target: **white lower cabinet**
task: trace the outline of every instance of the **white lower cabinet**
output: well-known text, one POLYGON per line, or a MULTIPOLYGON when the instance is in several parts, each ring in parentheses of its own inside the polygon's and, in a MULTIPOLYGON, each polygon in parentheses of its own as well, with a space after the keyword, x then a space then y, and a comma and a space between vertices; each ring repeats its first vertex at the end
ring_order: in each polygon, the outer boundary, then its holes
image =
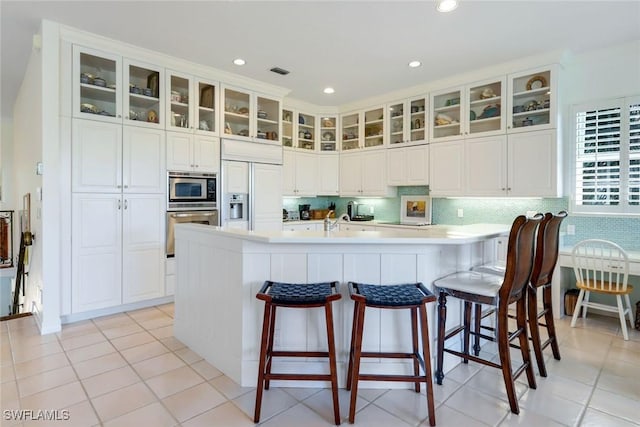
POLYGON ((72 312, 76 313, 110 307, 163 296, 165 292, 164 277, 164 237, 164 210, 165 196, 155 194, 113 194, 77 193, 72 196, 72 312))
POLYGON ((394 148, 388 150, 387 157, 387 179, 388 185, 399 186, 428 185, 429 181, 429 154, 427 145, 419 145, 421 146, 394 148))
POLYGON ((361 197, 374 196, 394 196, 396 192, 395 188, 388 186, 386 174, 387 168, 387 155, 386 150, 376 150, 374 151, 365 151, 353 153, 341 154, 340 159, 340 196, 357 196, 361 197))
POLYGON ((342 231, 371 231, 376 230, 376 226, 372 225, 365 224, 361 224, 356 222, 353 222, 349 223, 341 223, 339 226, 339 230, 342 231))
POLYGON ((319 231, 323 230, 324 225, 319 223, 302 223, 304 224, 299 223, 291 224, 283 223, 282 227, 283 231, 319 231))
POLYGON ((321 154, 317 155, 317 186, 318 184, 317 193, 319 195, 337 196, 340 192, 339 181, 339 166, 340 168, 339 156, 336 152, 329 154, 321 154))
POLYGON ((429 183, 430 188, 429 193, 432 196, 463 196, 465 191, 464 184, 464 140, 455 140, 457 141, 442 142, 430 144, 429 165, 430 178, 429 183))
POLYGON ((220 169, 220 141, 218 137, 205 136, 197 134, 192 134, 177 132, 167 132, 167 169, 173 171, 201 172, 206 173, 218 173, 220 169))
POLYGON ((314 197, 317 193, 317 179, 318 161, 317 156, 313 153, 302 152, 289 149, 283 149, 283 165, 282 169, 283 177, 283 196, 309 196, 314 197))

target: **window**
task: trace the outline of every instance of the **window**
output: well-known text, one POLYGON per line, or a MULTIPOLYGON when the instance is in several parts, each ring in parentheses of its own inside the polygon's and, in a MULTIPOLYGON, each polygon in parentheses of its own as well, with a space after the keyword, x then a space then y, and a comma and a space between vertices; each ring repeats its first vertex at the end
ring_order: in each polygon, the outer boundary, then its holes
POLYGON ((622 98, 574 106, 573 115, 575 121, 575 193, 572 202, 573 212, 624 214, 640 214, 640 98, 622 98))

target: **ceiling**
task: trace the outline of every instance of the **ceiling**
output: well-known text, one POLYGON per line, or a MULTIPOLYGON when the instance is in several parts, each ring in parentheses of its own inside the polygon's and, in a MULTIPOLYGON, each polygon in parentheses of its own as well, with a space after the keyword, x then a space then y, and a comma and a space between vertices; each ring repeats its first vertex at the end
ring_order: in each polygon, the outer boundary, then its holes
POLYGON ((292 98, 318 105, 340 105, 522 57, 564 49, 577 53, 640 39, 640 1, 531 1, 523 0, 497 1, 463 0, 457 10, 448 14, 437 13, 434 1, 197 1, 13 1, 1 0, 0 4, 2 117, 11 117, 13 106, 31 50, 32 37, 38 30, 42 18, 205 65, 290 89, 292 98), (277 75, 268 70, 276 65, 292 72, 286 76, 277 75), (242 68, 231 64, 235 57, 243 57, 247 63, 242 68), (415 58, 424 64, 414 70, 406 65, 415 58), (321 91, 327 86, 335 87, 335 94, 327 95, 321 91))

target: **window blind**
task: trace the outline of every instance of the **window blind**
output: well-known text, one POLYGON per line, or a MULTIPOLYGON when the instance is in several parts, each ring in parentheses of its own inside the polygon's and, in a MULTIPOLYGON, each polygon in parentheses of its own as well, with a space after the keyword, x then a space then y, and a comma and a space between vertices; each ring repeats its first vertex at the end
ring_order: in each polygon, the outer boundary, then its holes
POLYGON ((629 149, 628 172, 628 201, 629 205, 640 206, 640 102, 629 104, 629 149))

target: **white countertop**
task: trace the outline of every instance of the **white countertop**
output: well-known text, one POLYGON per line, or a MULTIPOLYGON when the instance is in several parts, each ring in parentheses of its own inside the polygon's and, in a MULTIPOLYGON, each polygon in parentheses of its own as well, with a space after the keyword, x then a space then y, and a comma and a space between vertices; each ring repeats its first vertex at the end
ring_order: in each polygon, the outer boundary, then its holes
POLYGON ((212 233, 222 236, 256 242, 277 244, 370 244, 464 244, 507 235, 511 226, 502 224, 477 224, 460 226, 446 225, 436 225, 409 230, 405 226, 401 234, 390 228, 382 230, 360 231, 281 231, 259 232, 221 228, 197 224, 177 224, 176 229, 196 230, 207 233, 212 233))

